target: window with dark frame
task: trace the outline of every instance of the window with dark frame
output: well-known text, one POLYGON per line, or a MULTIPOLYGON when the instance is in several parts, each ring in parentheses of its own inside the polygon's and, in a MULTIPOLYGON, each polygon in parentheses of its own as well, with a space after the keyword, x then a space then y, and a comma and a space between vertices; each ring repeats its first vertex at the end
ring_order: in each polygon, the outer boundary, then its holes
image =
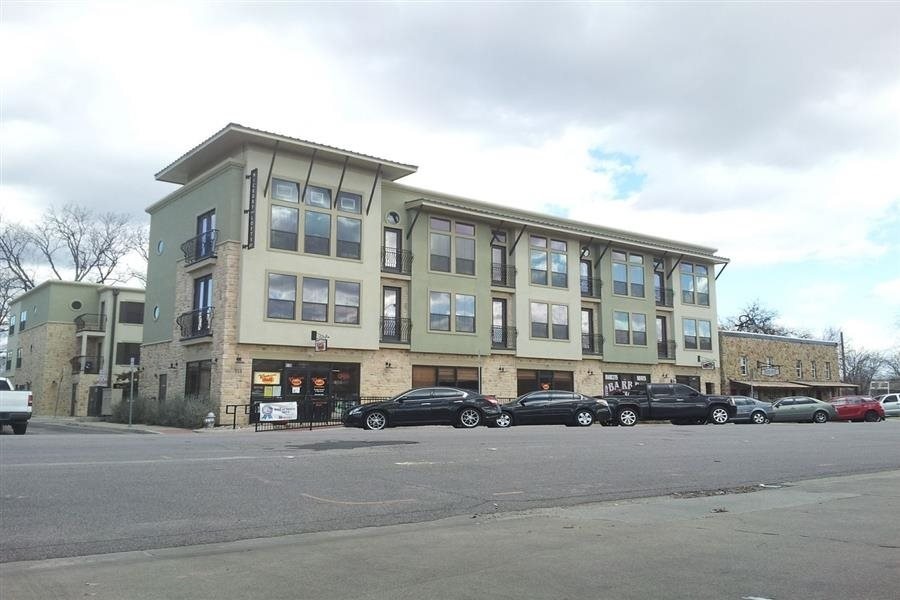
POLYGON ((568 306, 565 305, 551 304, 551 315, 552 325, 551 330, 552 338, 558 340, 569 340, 569 323, 568 306))
POLYGON ((549 309, 547 304, 544 303, 530 302, 531 330, 531 336, 535 338, 549 338, 549 309))
POLYGON ((297 251, 298 245, 299 209, 273 204, 271 208, 270 248, 297 251))
POLYGON ((293 320, 295 318, 297 277, 293 275, 289 275, 270 273, 268 277, 267 317, 269 318, 293 320))
POLYGON ((682 262, 679 267, 680 273, 682 297, 683 304, 693 304, 705 306, 709 306, 709 285, 708 266, 693 263, 682 262))
POLYGON ((350 258, 359 259, 361 255, 361 220, 353 218, 337 216, 337 256, 343 258, 350 258))
POLYGON ((141 343, 136 343, 119 342, 116 344, 115 365, 129 365, 132 357, 135 359, 134 365, 140 365, 140 351, 141 343))
POLYGON ((315 254, 327 256, 330 255, 331 215, 315 211, 306 211, 305 216, 304 239, 304 252, 311 254, 315 254))
POLYGON ((144 310, 144 302, 121 301, 119 305, 119 322, 126 324, 143 324, 144 310))
POLYGON ((475 332, 475 295, 455 294, 455 317, 456 321, 455 326, 457 332, 471 333, 475 332))
POLYGON ((430 306, 429 311, 430 315, 429 320, 429 329, 436 331, 450 331, 451 301, 449 292, 430 292, 430 296, 429 300, 430 306))
POLYGON ((359 324, 360 320, 360 284, 356 282, 335 281, 335 300, 334 317, 335 323, 350 324, 359 324))
POLYGON ((302 296, 301 319, 305 321, 327 322, 328 318, 329 288, 329 279, 310 278, 304 277, 302 281, 302 296))

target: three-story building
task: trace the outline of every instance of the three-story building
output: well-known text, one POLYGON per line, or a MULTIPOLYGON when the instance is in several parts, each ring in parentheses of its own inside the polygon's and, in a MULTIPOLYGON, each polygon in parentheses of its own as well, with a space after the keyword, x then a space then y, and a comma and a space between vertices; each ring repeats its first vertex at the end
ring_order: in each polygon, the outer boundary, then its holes
POLYGON ((457 385, 508 398, 544 386, 593 394, 607 393, 644 381, 681 381, 712 392, 718 382, 717 361, 715 268, 728 262, 710 248, 524 211, 404 185, 397 181, 417 171, 413 166, 231 124, 158 173, 157 179, 182 186, 146 210, 151 214, 151 246, 144 331, 142 393, 164 401, 167 396, 212 395, 221 407, 259 400, 335 396, 349 399, 388 395, 422 385, 457 385))

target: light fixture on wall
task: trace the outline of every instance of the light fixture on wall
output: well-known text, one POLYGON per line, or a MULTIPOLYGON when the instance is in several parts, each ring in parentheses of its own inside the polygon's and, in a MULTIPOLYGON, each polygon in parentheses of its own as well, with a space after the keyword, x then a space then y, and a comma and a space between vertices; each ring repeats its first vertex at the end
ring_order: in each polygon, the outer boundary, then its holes
POLYGON ((238 355, 235 360, 236 363, 242 363, 242 357, 239 355, 238 355))
POLYGON ((390 361, 386 361, 385 364, 385 368, 388 369, 392 368, 392 365, 390 361))
POLYGON ((170 369, 177 369, 177 362, 172 362, 174 363, 170 363, 169 368, 170 369))
POLYGON ((594 371, 592 370, 588 370, 587 373, 588 376, 592 376, 594 375, 594 371))
POLYGON ((498 369, 500 373, 501 372, 505 372, 505 367, 501 365, 498 369))

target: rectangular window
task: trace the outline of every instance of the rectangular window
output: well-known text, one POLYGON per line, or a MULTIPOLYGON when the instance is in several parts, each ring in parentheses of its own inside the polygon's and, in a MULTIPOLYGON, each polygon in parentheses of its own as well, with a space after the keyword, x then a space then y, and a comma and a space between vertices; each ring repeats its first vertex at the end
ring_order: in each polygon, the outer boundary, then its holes
POLYGON ((360 259, 361 252, 361 222, 359 219, 337 216, 337 257, 360 259))
POLYGON ((450 293, 444 292, 430 292, 430 308, 429 329, 437 331, 450 331, 450 316, 451 312, 450 303, 450 293))
POLYGON ((119 303, 119 323, 132 324, 143 324, 144 310, 144 303, 140 302, 134 302, 124 301, 119 303))
POLYGON ((296 291, 296 276, 270 273, 268 276, 268 287, 267 314, 267 318, 284 319, 295 319, 296 291))
POLYGON ((439 218, 435 217, 430 217, 430 228, 435 231, 451 232, 451 225, 449 220, 439 218))
POLYGON ((25 330, 26 329, 27 317, 27 309, 26 311, 22 311, 20 314, 19 321, 19 328, 20 332, 25 330))
POLYGON ((303 277, 303 281, 301 319, 307 321, 327 322, 328 318, 329 286, 329 281, 325 279, 311 278, 303 277))
POLYGON ((830 380, 832 379, 832 375, 831 364, 827 362, 824 364, 825 368, 825 378, 826 380, 830 380))
POLYGON ((711 322, 707 320, 697 320, 698 329, 699 347, 702 350, 712 350, 712 331, 711 322))
POLYGON ((535 338, 549 338, 548 333, 549 313, 547 304, 531 302, 530 306, 531 326, 531 335, 535 338))
POLYGON ((741 356, 739 359, 739 371, 742 376, 747 376, 749 372, 748 367, 748 356, 741 356))
POLYGON ((796 363, 795 370, 796 377, 801 378, 803 377, 802 361, 797 359, 796 363))
POLYGON ((817 364, 815 360, 811 361, 811 379, 816 380, 818 376, 817 368, 817 364))
POLYGON ((470 295, 455 294, 456 332, 475 333, 475 296, 470 295))
POLYGON ((565 305, 558 305, 554 304, 551 308, 552 320, 552 339, 569 340, 569 328, 568 307, 565 305))
POLYGON ((209 396, 211 379, 211 360, 191 361, 185 364, 185 396, 190 397, 197 397, 208 398, 209 396))
POLYGON ((683 322, 684 344, 684 349, 698 349, 697 324, 695 319, 684 319, 683 322))
POLYGON ((449 235, 437 233, 430 233, 430 267, 432 271, 450 272, 451 260, 451 238, 449 235))
POLYGON ((140 343, 128 343, 120 342, 116 344, 116 365, 129 365, 132 357, 134 358, 134 365, 140 365, 140 343))
POLYGON ((332 208, 331 199, 331 193, 330 189, 313 186, 307 186, 305 194, 305 203, 308 205, 323 208, 330 209, 332 208))
POLYGON ((612 251, 612 267, 613 293, 619 295, 628 295, 627 265, 627 256, 625 252, 612 251))
POLYGON ((359 324, 359 320, 360 314, 359 310, 360 304, 360 284, 355 282, 351 282, 335 281, 335 302, 334 317, 335 323, 352 324, 359 324))
POLYGON ((537 285, 547 285, 548 280, 547 271, 547 255, 546 251, 531 249, 530 254, 531 283, 537 285))
POLYGON ((287 207, 272 204, 271 211, 270 247, 276 249, 281 249, 297 251, 299 215, 299 210, 295 208, 287 207))
POLYGON ((277 200, 297 203, 299 200, 299 184, 295 182, 274 178, 272 180, 272 199, 277 200))
POLYGON ((644 265, 643 256, 635 254, 629 254, 629 273, 631 296, 638 297, 644 297, 645 293, 644 270, 644 265))
POLYGON ((634 313, 631 315, 632 335, 632 341, 634 345, 638 345, 647 346, 647 331, 646 314, 634 313))
POLYGON ((456 272, 460 274, 475 275, 475 238, 456 237, 456 272))
POLYGON ((12 314, 9 319, 9 328, 8 335, 13 335, 15 332, 16 318, 15 314, 12 314))
POLYGON ((413 365, 411 385, 416 388, 422 387, 447 386, 475 390, 480 390, 477 367, 445 367, 413 365))
POLYGON ((330 255, 331 215, 323 213, 311 211, 305 212, 305 226, 304 251, 311 254, 330 255))
POLYGON ((615 341, 618 344, 630 344, 630 322, 629 313, 625 312, 614 311, 614 319, 615 341))
POLYGON ((17 348, 16 353, 16 363, 15 365, 17 369, 22 367, 22 348, 17 348))
POLYGON ((555 287, 560 287, 564 288, 568 287, 567 254, 567 245, 565 241, 555 240, 551 240, 550 245, 551 251, 550 255, 551 271, 551 285, 555 287))
POLYGON ((691 263, 681 263, 680 268, 682 295, 682 303, 709 306, 709 287, 708 268, 703 265, 699 265, 691 263))
POLYGON ((351 192, 341 191, 338 198, 337 205, 338 210, 345 212, 361 213, 362 196, 351 192))
POLYGON ((644 259, 642 255, 628 253, 620 251, 612 251, 612 267, 613 293, 620 295, 630 295, 636 297, 645 297, 645 289, 644 259))

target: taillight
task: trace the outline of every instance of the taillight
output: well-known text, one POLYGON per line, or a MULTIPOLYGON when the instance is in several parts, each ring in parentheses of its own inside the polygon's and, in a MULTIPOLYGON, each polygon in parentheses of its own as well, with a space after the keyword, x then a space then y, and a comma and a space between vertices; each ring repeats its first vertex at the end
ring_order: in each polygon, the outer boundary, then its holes
POLYGON ((32 407, 33 405, 33 398, 32 394, 29 394, 28 397, 27 403, 29 407, 32 407))

